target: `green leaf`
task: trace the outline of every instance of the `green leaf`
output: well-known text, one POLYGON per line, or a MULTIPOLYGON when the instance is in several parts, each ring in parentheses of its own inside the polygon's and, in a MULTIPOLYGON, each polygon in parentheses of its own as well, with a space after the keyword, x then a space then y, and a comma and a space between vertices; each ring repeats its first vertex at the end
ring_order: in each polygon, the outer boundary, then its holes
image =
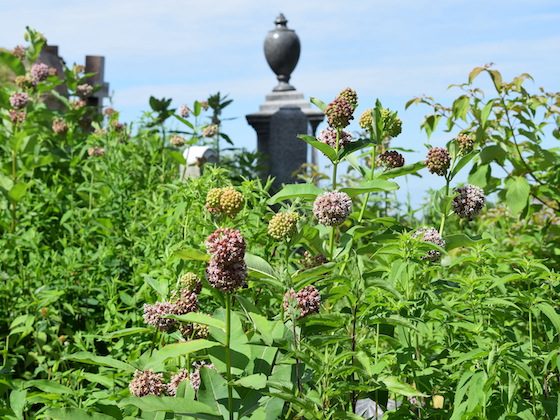
POLYGON ((21 183, 17 183, 12 187, 8 193, 9 198, 14 202, 18 202, 24 197, 27 190, 27 184, 21 183))
POLYGON ((277 193, 267 201, 267 204, 272 205, 285 200, 297 198, 300 198, 304 200, 313 200, 324 191, 322 189, 312 184, 287 184, 277 193))
POLYGON ((46 415, 54 420, 93 420, 97 419, 102 420, 114 420, 114 417, 102 413, 96 412, 91 414, 84 410, 76 408, 53 408, 47 410, 46 415))
POLYGON ((307 135, 299 135, 298 138, 304 141, 310 145, 314 148, 320 151, 332 162, 338 161, 337 152, 332 147, 325 143, 318 141, 315 137, 307 135))
POLYGON ((380 379, 385 385, 389 391, 394 393, 398 395, 401 395, 409 397, 416 396, 422 396, 426 397, 426 396, 410 385, 399 381, 396 377, 390 376, 385 377, 381 377, 380 379))
POLYGON ((24 383, 25 388, 34 387, 39 388, 41 391, 49 393, 60 394, 71 394, 75 392, 68 387, 53 381, 45 380, 31 380, 24 383))
POLYGON ((267 277, 271 279, 278 280, 278 278, 273 268, 267 261, 260 257, 247 252, 244 259, 248 269, 250 273, 257 277, 267 277))
MULTIPOLYGON (((198 392, 199 401, 211 406, 213 410, 220 413, 224 419, 229 419, 228 404, 228 400, 227 381, 214 369, 204 367, 200 369, 202 384, 198 392)), ((234 412, 238 412, 240 400, 239 395, 235 389, 233 389, 234 405, 234 412)))
POLYGON ((187 120, 178 115, 174 115, 175 118, 185 125, 194 130, 194 127, 192 123, 191 123, 187 120))
POLYGON ((420 176, 416 173, 425 167, 425 163, 422 161, 403 166, 399 168, 396 168, 385 171, 380 177, 387 179, 395 178, 398 177, 411 174, 420 176))
POLYGON ((27 392, 27 390, 12 390, 9 397, 10 403, 10 407, 14 413, 17 419, 23 419, 23 411, 25 407, 27 392))
POLYGON ((445 247, 448 251, 455 248, 463 247, 467 247, 487 242, 489 241, 486 239, 473 239, 464 234, 454 234, 445 237, 446 247, 445 247))
POLYGON ((480 153, 480 160, 482 164, 486 164, 490 163, 494 161, 496 162, 503 163, 506 157, 506 151, 499 145, 491 145, 482 149, 480 153))
POLYGON ((557 334, 560 334, 560 316, 550 304, 545 302, 543 302, 536 304, 536 305, 540 311, 546 315, 553 324, 557 332, 557 334))
POLYGON ((3 174, 0 173, 0 188, 1 188, 6 191, 10 191, 14 185, 12 179, 11 179, 3 174))
POLYGON ((177 251, 173 254, 174 257, 189 261, 202 261, 206 262, 210 260, 210 256, 206 253, 196 249, 192 248, 184 248, 184 249, 177 251))
POLYGON ((496 70, 489 69, 488 72, 489 73, 497 91, 500 92, 502 87, 502 77, 500 72, 496 70))
POLYGON ((171 315, 166 317, 173 319, 183 322, 193 323, 211 326, 225 331, 226 327, 225 323, 221 320, 214 318, 209 315, 202 313, 196 312, 192 312, 182 315, 171 315))
POLYGON ((107 334, 103 336, 103 338, 109 340, 123 337, 132 335, 149 333, 153 332, 153 328, 141 327, 132 327, 130 328, 122 329, 107 334))
POLYGON ((489 116, 494 104, 495 99, 491 99, 487 103, 483 108, 481 112, 481 125, 484 129, 486 126, 486 124, 489 116))
POLYGON ((340 191, 345 192, 349 195, 352 196, 370 192, 380 192, 397 190, 399 187, 397 183, 383 179, 379 178, 372 180, 363 182, 357 186, 341 188, 340 191))
POLYGON ((507 189, 506 194, 506 202, 511 211, 515 215, 517 215, 523 211, 527 205, 530 193, 530 186, 528 182, 524 177, 517 176, 506 179, 506 186, 507 189))
POLYGON ((65 357, 66 360, 106 367, 111 367, 121 371, 134 372, 135 368, 131 365, 115 359, 108 356, 99 356, 89 352, 79 352, 65 357))
POLYGON ((342 149, 339 152, 339 154, 338 159, 341 160, 347 156, 348 155, 364 148, 372 145, 372 142, 368 139, 359 139, 361 140, 353 141, 348 144, 342 149))
POLYGON ((249 388, 258 390, 265 388, 267 383, 267 376, 261 373, 257 374, 249 375, 250 376, 243 377, 235 381, 234 384, 245 388, 249 388))
POLYGON ((177 415, 192 416, 199 418, 213 418, 209 416, 218 416, 220 413, 213 407, 198 401, 172 397, 160 397, 152 395, 141 397, 128 397, 119 402, 119 407, 124 407, 132 405, 146 412, 166 412, 173 413, 177 415), (200 415, 209 415, 207 416, 198 416, 200 415))
POLYGON ((214 347, 221 345, 218 343, 203 339, 198 339, 184 342, 169 344, 155 351, 143 364, 142 369, 156 369, 161 366, 162 366, 165 361, 171 358, 176 358, 214 347))
POLYGON ((471 83, 472 83, 475 78, 484 70, 484 67, 475 67, 469 74, 468 78, 468 82, 471 83))
POLYGON ((314 97, 310 97, 310 102, 317 106, 320 110, 324 112, 327 106, 325 103, 318 99, 314 97))
POLYGON ((9 68, 16 76, 25 74, 25 68, 20 59, 15 56, 10 52, 4 51, 0 51, 0 62, 9 68))
POLYGON ((461 169, 471 161, 477 154, 477 152, 472 152, 462 157, 456 165, 455 165, 450 174, 450 179, 453 179, 461 169))

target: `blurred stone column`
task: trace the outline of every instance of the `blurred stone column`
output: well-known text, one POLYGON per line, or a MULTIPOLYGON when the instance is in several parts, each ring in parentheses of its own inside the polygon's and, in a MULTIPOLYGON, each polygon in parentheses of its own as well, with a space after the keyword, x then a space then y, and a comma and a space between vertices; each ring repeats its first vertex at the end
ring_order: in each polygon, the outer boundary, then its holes
POLYGON ((109 85, 104 79, 105 57, 101 56, 86 55, 85 60, 85 73, 95 73, 86 81, 91 85, 95 87, 98 85, 99 89, 87 98, 87 105, 96 108, 99 113, 102 113, 103 102, 103 98, 108 97, 109 93, 109 85))
MULTIPOLYGON (((246 116, 247 122, 257 131, 257 150, 266 156, 265 165, 267 169, 262 177, 272 176, 276 178, 272 189, 277 190, 284 183, 290 183, 296 181, 293 175, 307 160, 308 146, 304 141, 297 138, 298 134, 309 134, 314 135, 319 124, 324 118, 324 114, 319 110, 312 109, 309 102, 305 99, 303 93, 298 92, 289 82, 292 72, 295 68, 299 59, 300 51, 300 40, 293 30, 287 28, 287 21, 282 13, 275 20, 276 28, 268 33, 264 45, 265 56, 269 65, 277 76, 278 83, 270 94, 266 95, 265 101, 260 107, 258 112, 246 116)), ((312 153, 312 162, 316 164, 316 155, 312 153)))

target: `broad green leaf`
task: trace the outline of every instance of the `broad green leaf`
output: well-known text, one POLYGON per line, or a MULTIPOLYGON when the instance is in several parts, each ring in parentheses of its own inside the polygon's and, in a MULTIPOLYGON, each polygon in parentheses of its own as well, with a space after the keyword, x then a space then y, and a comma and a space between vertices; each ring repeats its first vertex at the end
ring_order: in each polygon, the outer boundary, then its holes
POLYGON ((181 116, 175 114, 174 117, 182 123, 186 125, 190 128, 194 130, 194 126, 187 120, 186 119, 181 117, 181 116))
POLYGON ((491 145, 482 149, 480 153, 480 160, 482 164, 486 164, 490 163, 494 161, 496 162, 503 163, 506 157, 506 151, 499 145, 491 145))
MULTIPOLYGON (((203 367, 200 372, 202 382, 201 387, 198 392, 198 400, 211 407, 216 412, 220 413, 224 419, 229 419, 227 381, 214 369, 203 367)), ((234 412, 239 411, 240 400, 238 392, 233 388, 233 404, 234 412)))
POLYGON ((469 163, 477 154, 476 152, 472 152, 462 157, 461 158, 457 164, 455 165, 450 174, 450 179, 453 179, 461 169, 469 163))
POLYGON ((307 135, 299 135, 298 138, 304 141, 314 148, 320 151, 332 162, 334 162, 338 160, 336 151, 332 147, 325 143, 318 141, 315 137, 307 135))
POLYGON ((560 334, 560 316, 556 311, 549 303, 545 302, 543 302, 536 304, 536 305, 541 312, 547 316, 554 326, 556 330, 557 334, 560 334))
POLYGON ((258 390, 265 388, 267 383, 267 376, 261 373, 257 374, 249 375, 250 376, 243 377, 235 381, 234 384, 245 388, 249 388, 258 390))
POLYGON ((202 261, 206 262, 210 260, 210 256, 206 253, 196 249, 192 248, 185 248, 175 252, 173 255, 178 258, 189 261, 202 261))
POLYGON ((506 202, 511 211, 515 216, 522 212, 527 205, 530 193, 530 186, 528 182, 524 177, 517 176, 506 179, 506 186, 507 189, 506 194, 506 202))
POLYGON ((14 185, 13 186, 8 193, 9 198, 14 202, 18 202, 24 197, 28 187, 27 184, 22 183, 18 183, 14 185))
POLYGON ((158 368, 160 366, 167 360, 171 358, 176 358, 214 347, 221 345, 218 343, 203 339, 199 339, 186 342, 184 342, 169 344, 155 351, 145 362, 142 367, 142 369, 158 368))
POLYGON ((488 101, 486 105, 482 109, 480 117, 481 121, 481 125, 484 129, 486 126, 486 124, 489 116, 494 104, 494 99, 488 101))
POLYGON ((289 184, 284 186, 281 190, 268 200, 269 205, 275 204, 282 201, 290 199, 299 198, 305 200, 314 200, 319 194, 324 193, 322 189, 312 184, 289 184))
POLYGON ((114 420, 114 417, 101 413, 97 412, 93 413, 89 413, 83 409, 73 408, 51 408, 53 409, 48 409, 46 413, 48 417, 54 420, 97 420, 95 419, 104 420, 114 420))
POLYGON ((27 388, 31 387, 35 387, 40 389, 41 391, 49 393, 62 394, 71 394, 75 392, 73 390, 66 386, 53 381, 51 381, 44 379, 46 380, 33 380, 25 382, 24 386, 27 388))
POLYGON ((12 390, 9 397, 10 407, 14 413, 17 419, 23 419, 23 411, 25 407, 27 392, 27 390, 12 390))
POLYGON ((361 140, 353 141, 348 144, 342 149, 339 152, 339 160, 341 160, 347 156, 357 151, 369 146, 372 146, 372 142, 368 139, 359 139, 361 140))
POLYGON ((416 396, 427 396, 420 392, 411 385, 402 382, 393 376, 388 376, 386 377, 381 377, 380 379, 385 385, 389 391, 394 393, 398 395, 401 395, 409 397, 416 396))
POLYGON ((425 163, 422 161, 418 162, 400 167, 401 168, 396 168, 385 171, 380 177, 388 179, 394 178, 402 176, 411 174, 420 176, 416 173, 425 167, 425 163))
POLYGON ((160 397, 152 395, 141 397, 128 397, 119 402, 119 407, 124 407, 132 405, 143 411, 150 412, 164 412, 173 413, 177 415, 194 416, 197 418, 213 418, 209 416, 218 416, 219 412, 215 408, 201 402, 200 401, 188 400, 180 398, 170 397, 160 397))
POLYGON ((6 191, 10 191, 14 185, 12 179, 11 179, 3 174, 1 172, 0 174, 0 188, 1 188, 6 191))
POLYGON ((121 371, 134 372, 135 368, 131 365, 115 359, 108 356, 99 356, 92 353, 86 352, 79 352, 65 357, 66 360, 106 367, 111 367, 121 371))
POLYGON ((462 247, 467 247, 482 243, 489 242, 484 239, 473 239, 464 234, 452 234, 454 235, 449 235, 444 238, 446 242, 446 248, 448 251, 455 248, 462 247))
POLYGON ((179 321, 184 322, 200 324, 214 327, 225 331, 226 327, 225 323, 221 320, 212 317, 212 316, 202 313, 196 312, 192 312, 182 315, 175 315, 167 316, 167 318, 175 319, 179 321))
POLYGON ((260 257, 246 252, 244 260, 247 266, 248 271, 252 274, 257 277, 267 277, 271 279, 278 280, 276 273, 272 267, 267 261, 260 257))
POLYGON ((351 196, 354 196, 370 192, 381 192, 397 190, 399 187, 397 183, 383 179, 377 177, 377 179, 366 181, 356 186, 341 188, 340 191, 344 192, 351 196))

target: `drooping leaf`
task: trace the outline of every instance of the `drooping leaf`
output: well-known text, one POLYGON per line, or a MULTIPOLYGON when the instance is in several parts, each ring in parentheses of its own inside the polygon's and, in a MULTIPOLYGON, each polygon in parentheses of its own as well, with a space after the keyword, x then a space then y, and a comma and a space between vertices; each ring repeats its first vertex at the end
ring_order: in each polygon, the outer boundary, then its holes
POLYGON ((346 192, 348 195, 353 196, 370 192, 384 192, 396 190, 399 188, 398 184, 392 181, 384 180, 386 179, 377 178, 377 179, 366 181, 356 186, 341 188, 340 191, 346 192))
POLYGON ((177 415, 192 416, 199 418, 214 418, 219 415, 219 411, 203 402, 172 397, 160 397, 152 395, 141 397, 128 397, 119 402, 119 407, 124 407, 132 405, 146 412, 164 412, 173 413, 177 415))
POLYGON ((157 371, 157 367, 162 366, 165 361, 171 358, 176 358, 180 356, 183 356, 221 345, 219 343, 203 339, 190 340, 192 341, 169 344, 155 351, 143 364, 142 369, 148 369, 155 368, 157 371))
POLYGON ((82 363, 114 368, 118 370, 129 372, 134 372, 135 368, 131 365, 108 356, 99 356, 89 352, 79 352, 65 357, 66 360, 68 360, 82 363))
POLYGON ((212 316, 202 313, 196 312, 192 312, 182 315, 174 315, 168 316, 168 318, 175 319, 179 321, 184 322, 200 324, 214 327, 225 331, 226 327, 225 323, 221 320, 212 317, 212 316))
POLYGON ((196 249, 192 248, 184 248, 174 253, 174 256, 181 259, 189 261, 202 261, 206 262, 210 260, 210 256, 206 253, 196 249))
POLYGON ((239 386, 246 388, 256 389, 257 390, 265 388, 267 383, 267 376, 261 373, 257 373, 259 374, 255 374, 243 377, 235 381, 234 383, 239 386))
POLYGON ((285 186, 277 193, 268 200, 268 204, 272 205, 280 202, 286 200, 290 199, 299 198, 305 200, 314 200, 317 196, 323 192, 323 190, 316 186, 312 184, 289 184, 285 186))
POLYGON ((530 186, 528 182, 524 177, 517 176, 506 179, 506 186, 507 189, 506 194, 506 202, 511 211, 515 216, 522 212, 525 207, 527 206, 530 193, 530 186))
POLYGON ((318 141, 315 137, 307 135, 299 135, 298 138, 304 141, 314 148, 320 151, 332 162, 337 161, 337 155, 336 151, 332 147, 325 143, 318 141))

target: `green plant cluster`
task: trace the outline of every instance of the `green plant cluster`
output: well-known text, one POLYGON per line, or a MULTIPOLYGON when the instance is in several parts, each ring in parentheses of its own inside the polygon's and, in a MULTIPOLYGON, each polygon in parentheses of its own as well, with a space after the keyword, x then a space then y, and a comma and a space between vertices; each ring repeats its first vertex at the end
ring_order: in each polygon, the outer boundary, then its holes
POLYGON ((82 101, 88 77, 78 68, 34 82, 32 69, 45 38, 31 30, 25 57, 0 52, 0 61, 24 80, 0 89, 0 188, 3 196, 0 205, 0 356, 0 416, 4 418, 101 419, 166 418, 251 419, 388 419, 557 418, 560 387, 560 335, 558 253, 557 149, 543 146, 545 136, 558 137, 559 95, 527 93, 522 78, 506 84, 493 68, 476 68, 463 88, 467 92, 448 108, 428 98, 415 99, 434 108, 424 124, 429 135, 444 118, 452 140, 442 148, 429 147, 426 160, 406 165, 397 141, 403 127, 400 117, 376 100, 359 118, 363 132, 354 140, 345 132, 359 105, 358 93, 347 87, 329 104, 313 99, 333 123, 326 135, 299 137, 327 157, 332 171, 324 187, 310 183, 290 184, 271 194, 271 182, 260 181, 249 163, 255 156, 242 155, 235 164, 205 165, 202 177, 181 180, 182 148, 208 141, 218 148, 223 135, 221 115, 229 100, 219 95, 173 110, 169 99, 150 98, 151 110, 135 128, 121 124, 114 109, 100 115, 82 101), (397 178, 417 175, 425 167, 433 170, 425 179, 443 186, 432 195, 422 221, 396 201, 397 178), (489 72, 499 97, 487 100, 473 83, 478 73, 489 72), (53 88, 64 82, 75 100, 55 95, 53 88), (50 94, 63 104, 62 111, 53 111, 44 104, 50 94), (468 185, 457 182, 462 170, 469 170, 468 185), (168 120, 176 119, 185 130, 170 130, 168 120), (205 106, 211 111, 209 125, 202 121, 205 106), (24 106, 16 92, 29 96, 24 106), (338 173, 348 166, 350 176, 338 173))

